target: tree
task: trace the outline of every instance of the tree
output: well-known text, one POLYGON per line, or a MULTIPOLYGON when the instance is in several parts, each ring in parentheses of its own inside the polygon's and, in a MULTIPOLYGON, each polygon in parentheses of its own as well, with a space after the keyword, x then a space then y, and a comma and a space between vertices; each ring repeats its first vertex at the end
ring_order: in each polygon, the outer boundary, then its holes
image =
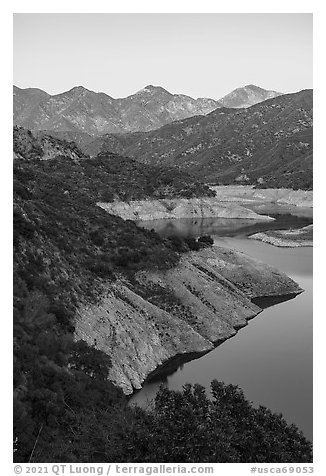
POLYGON ((109 370, 111 366, 111 360, 109 356, 101 351, 92 346, 89 346, 85 341, 81 340, 74 343, 71 356, 69 360, 69 363, 72 369, 76 370, 81 371, 88 376, 96 378, 100 380, 105 380, 108 378, 109 370))

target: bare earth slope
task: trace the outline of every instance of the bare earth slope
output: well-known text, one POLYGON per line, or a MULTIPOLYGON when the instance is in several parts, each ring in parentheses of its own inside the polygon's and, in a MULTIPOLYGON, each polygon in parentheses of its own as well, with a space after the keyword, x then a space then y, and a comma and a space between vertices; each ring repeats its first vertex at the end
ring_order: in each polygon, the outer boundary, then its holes
POLYGON ((272 188, 258 189, 248 185, 231 185, 229 186, 216 186, 211 188, 215 193, 216 199, 219 199, 222 203, 227 202, 233 202, 241 204, 245 206, 245 204, 250 204, 271 203, 281 205, 291 205, 299 207, 313 208, 313 191, 309 190, 296 190, 284 188, 272 188))
POLYGON ((270 217, 265 215, 260 215, 249 209, 233 203, 221 203, 220 198, 210 197, 203 197, 187 199, 180 198, 172 199, 150 200, 143 200, 124 202, 123 201, 103 202, 98 202, 97 205, 111 214, 119 216, 126 220, 143 220, 166 219, 189 218, 204 218, 217 217, 224 218, 249 219, 267 221, 274 220, 270 217))
POLYGON ((257 233, 250 236, 251 239, 259 240, 263 242, 271 244, 275 246, 282 247, 289 247, 293 248, 298 247, 313 247, 313 225, 309 225, 300 229, 290 230, 273 230, 263 233, 257 233))
POLYGON ((134 389, 140 388, 146 377, 166 362, 179 356, 186 358, 190 354, 192 358, 213 349, 215 345, 234 335, 238 329, 246 325, 247 321, 259 313, 262 309, 251 302, 252 298, 271 296, 292 296, 302 291, 296 283, 277 270, 237 252, 214 246, 215 247, 184 256, 178 266, 167 271, 139 272, 134 282, 129 282, 125 279, 116 282, 103 297, 100 304, 80 307, 76 323, 75 339, 83 339, 111 356, 112 364, 110 379, 127 393, 132 393, 134 389), (168 303, 159 300, 160 291, 175 297, 168 303))

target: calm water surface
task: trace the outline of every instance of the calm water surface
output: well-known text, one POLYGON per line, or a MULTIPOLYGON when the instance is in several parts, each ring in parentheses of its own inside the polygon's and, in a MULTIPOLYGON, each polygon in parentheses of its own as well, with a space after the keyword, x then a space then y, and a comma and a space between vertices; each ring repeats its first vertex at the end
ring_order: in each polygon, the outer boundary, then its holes
MULTIPOLYGON (((156 381, 145 384, 142 390, 132 397, 131 402, 144 406, 154 397, 161 383, 165 383, 170 389, 179 390, 186 383, 199 383, 209 388, 210 382, 215 379, 238 385, 244 390, 246 397, 256 405, 265 405, 273 411, 282 413, 289 423, 295 423, 304 433, 307 438, 312 439, 312 372, 312 248, 280 248, 247 238, 247 234, 264 225, 241 220, 203 219, 205 220, 175 220, 172 224, 165 221, 165 225, 160 221, 148 223, 148 228, 153 228, 165 235, 169 234, 166 229, 185 236, 196 236, 205 233, 214 235, 215 244, 238 250, 274 266, 283 271, 297 282, 305 291, 294 299, 266 309, 233 337, 203 357, 184 364, 173 374, 156 381)), ((312 212, 307 212, 305 217, 285 214, 287 218, 276 215, 278 223, 288 227, 304 226, 312 221, 312 212)), ((300 211, 295 212, 300 215, 300 211)))

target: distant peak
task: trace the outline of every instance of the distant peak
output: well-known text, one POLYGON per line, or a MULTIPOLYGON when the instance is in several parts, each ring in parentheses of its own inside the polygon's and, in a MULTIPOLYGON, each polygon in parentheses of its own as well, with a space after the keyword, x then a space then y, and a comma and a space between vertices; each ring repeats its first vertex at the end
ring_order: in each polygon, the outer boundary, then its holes
POLYGON ((146 86, 145 87, 138 91, 137 92, 136 94, 150 92, 152 92, 158 88, 152 85, 148 85, 146 86))
POLYGON ((151 84, 149 84, 135 94, 150 93, 154 93, 158 92, 170 94, 167 90, 160 86, 155 86, 151 84))
MULTIPOLYGON (((246 90, 249 89, 252 91, 270 93, 278 93, 276 94, 280 95, 283 93, 279 93, 273 90, 269 90, 265 89, 253 84, 249 84, 249 85, 244 86, 244 88, 242 88, 246 90)), ((241 87, 240 89, 242 89, 241 87)))
POLYGON ((244 89, 248 89, 255 90, 264 91, 264 89, 258 86, 253 84, 250 84, 245 86, 244 85, 244 89))
POLYGON ((82 86, 76 86, 74 87, 70 90, 68 92, 80 93, 85 91, 89 92, 89 90, 82 86))
POLYGON ((33 92, 39 92, 44 94, 48 94, 47 92, 39 88, 32 87, 28 88, 21 88, 15 85, 13 85, 13 87, 14 91, 18 91, 33 92))

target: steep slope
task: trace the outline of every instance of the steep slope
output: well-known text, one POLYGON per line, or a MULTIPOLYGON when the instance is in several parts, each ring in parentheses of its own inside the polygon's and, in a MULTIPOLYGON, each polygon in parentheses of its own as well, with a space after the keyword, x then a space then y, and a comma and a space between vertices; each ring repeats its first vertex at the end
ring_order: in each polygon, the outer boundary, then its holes
POLYGON ((112 368, 110 372, 110 379, 127 393, 132 393, 134 388, 140 388, 145 378, 159 366, 174 358, 180 363, 211 350, 218 344, 231 337, 252 318, 261 312, 258 297, 269 296, 273 299, 282 296, 292 297, 302 291, 295 283, 277 270, 243 254, 215 246, 213 248, 191 253, 182 257, 179 264, 170 270, 137 273, 131 281, 118 281, 105 293, 105 297, 98 306, 81 306, 78 310, 76 329, 77 336, 90 344, 96 340, 99 349, 112 356, 112 368))
POLYGON ((33 135, 29 130, 16 126, 13 129, 13 153, 14 159, 26 159, 24 160, 37 159, 46 160, 58 157, 68 157, 78 162, 79 159, 89 157, 79 149, 74 142, 69 142, 62 139, 55 138, 48 134, 44 133, 36 133, 33 135))
POLYGON ((14 105, 13 110, 13 120, 14 124, 22 124, 30 121, 30 118, 37 114, 38 107, 42 101, 46 101, 51 96, 44 91, 36 88, 32 88, 22 89, 15 86, 13 88, 13 101, 14 105))
POLYGON ((94 136, 87 133, 76 131, 68 131, 70 130, 62 131, 56 131, 52 130, 50 131, 34 130, 34 135, 48 134, 55 138, 69 142, 74 142, 77 146, 77 147, 81 149, 86 146, 90 143, 94 141, 94 136))
POLYGON ((152 85, 148 85, 137 93, 126 98, 118 99, 116 101, 127 130, 132 131, 146 131, 158 128, 173 121, 182 119, 196 115, 205 115, 220 106, 219 103, 211 99, 201 98, 196 100, 188 96, 170 93, 162 87, 156 87, 152 85))
POLYGON ((206 116, 199 116, 172 123, 152 132, 120 135, 106 135, 89 144, 84 150, 92 155, 102 151, 115 151, 146 163, 160 164, 177 166, 211 183, 248 183, 257 184, 262 187, 291 187, 308 189, 312 187, 312 135, 313 99, 312 90, 305 90, 298 93, 279 96, 246 109, 219 108, 206 116))
MULTIPOLYGON (((155 129, 173 121, 186 118, 191 116, 207 114, 221 105, 212 99, 200 98, 196 100, 188 96, 170 93, 161 87, 149 85, 137 93, 125 98, 115 99, 104 93, 96 93, 81 86, 75 87, 66 92, 52 96, 40 90, 32 89, 21 89, 14 86, 14 123, 32 130, 45 130, 59 132, 69 131, 74 133, 76 138, 78 133, 94 135, 109 133, 118 133, 132 131, 146 131, 155 129)), ((80 139, 85 139, 85 137, 79 135, 80 139)))
POLYGON ((123 127, 119 115, 114 106, 114 99, 103 93, 97 93, 90 91, 85 88, 78 86, 64 93, 46 97, 23 121, 16 121, 17 124, 30 129, 54 131, 70 131, 88 133, 92 135, 109 131, 116 132, 122 131, 123 127))
POLYGON ((257 86, 251 84, 234 90, 219 100, 222 106, 229 108, 246 108, 266 100, 272 98, 279 96, 283 94, 275 91, 270 90, 266 90, 257 86))

